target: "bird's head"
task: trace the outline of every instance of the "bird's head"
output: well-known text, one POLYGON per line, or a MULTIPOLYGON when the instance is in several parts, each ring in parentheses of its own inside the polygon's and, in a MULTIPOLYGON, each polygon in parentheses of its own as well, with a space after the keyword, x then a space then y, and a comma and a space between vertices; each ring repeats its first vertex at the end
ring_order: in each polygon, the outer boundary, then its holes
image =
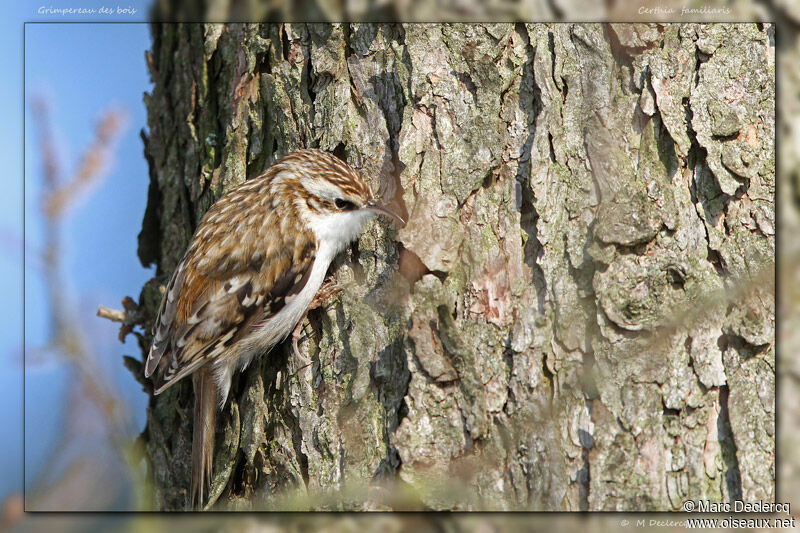
POLYGON ((285 166, 293 174, 296 191, 293 201, 301 217, 320 241, 327 241, 341 249, 360 235, 367 220, 377 214, 392 218, 402 226, 406 224, 403 218, 376 199, 368 185, 354 169, 333 155, 317 149, 304 149, 290 154, 275 165, 285 166))

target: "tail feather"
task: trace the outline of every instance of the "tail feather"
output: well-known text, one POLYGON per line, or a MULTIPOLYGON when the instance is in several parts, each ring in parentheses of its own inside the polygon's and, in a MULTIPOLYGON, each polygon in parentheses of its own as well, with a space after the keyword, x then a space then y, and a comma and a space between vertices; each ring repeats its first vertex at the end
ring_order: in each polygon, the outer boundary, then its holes
POLYGON ((210 370, 204 367, 193 374, 193 383, 195 399, 192 451, 192 468, 190 494, 190 505, 192 509, 202 509, 209 492, 212 474, 216 411, 217 407, 217 386, 210 370))

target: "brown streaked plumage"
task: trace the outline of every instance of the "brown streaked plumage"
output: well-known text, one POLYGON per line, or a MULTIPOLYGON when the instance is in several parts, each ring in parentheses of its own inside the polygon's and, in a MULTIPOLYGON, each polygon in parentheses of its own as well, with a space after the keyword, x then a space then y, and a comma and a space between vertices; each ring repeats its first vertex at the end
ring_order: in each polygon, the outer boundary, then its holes
POLYGON ((331 261, 340 250, 359 235, 366 220, 376 213, 390 216, 404 223, 398 216, 375 201, 369 187, 353 169, 332 155, 319 150, 307 149, 288 154, 258 177, 245 182, 222 197, 208 210, 196 231, 191 243, 168 283, 153 329, 153 343, 145 365, 145 376, 153 379, 155 394, 159 394, 188 375, 192 375, 195 398, 190 506, 202 508, 211 481, 216 403, 221 407, 226 403, 233 373, 246 367, 253 358, 264 353, 287 336, 302 318, 323 280, 331 261))

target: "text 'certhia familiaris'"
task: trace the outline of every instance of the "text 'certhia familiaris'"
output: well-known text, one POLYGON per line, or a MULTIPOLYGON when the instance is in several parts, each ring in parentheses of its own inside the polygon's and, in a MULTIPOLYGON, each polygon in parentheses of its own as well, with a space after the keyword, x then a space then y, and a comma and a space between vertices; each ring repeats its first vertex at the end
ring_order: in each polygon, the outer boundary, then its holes
POLYGON ((361 234, 365 222, 376 213, 389 216, 404 224, 402 218, 376 201, 363 179, 347 164, 322 150, 306 149, 286 155, 260 176, 247 181, 224 195, 206 212, 186 252, 169 281, 153 329, 153 342, 145 366, 145 377, 152 377, 156 395, 188 375, 192 375, 195 395, 190 503, 193 508, 202 507, 211 481, 216 409, 225 405, 234 373, 247 367, 253 358, 269 351, 276 344, 284 339, 302 319, 322 284, 333 258, 361 234))

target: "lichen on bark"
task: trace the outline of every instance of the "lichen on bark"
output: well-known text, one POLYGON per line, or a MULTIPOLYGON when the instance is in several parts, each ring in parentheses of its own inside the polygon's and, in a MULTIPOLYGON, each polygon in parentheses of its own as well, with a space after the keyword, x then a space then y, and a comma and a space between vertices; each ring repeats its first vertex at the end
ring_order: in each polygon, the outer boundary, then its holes
MULTIPOLYGON (((295 359, 287 345, 278 346, 235 380, 229 403, 219 417, 212 493, 216 508, 400 509, 673 510, 688 498, 718 501, 774 499, 774 47, 770 25, 430 24, 353 24, 155 24, 150 66, 155 88, 148 97, 151 192, 140 244, 141 260, 158 264, 157 283, 163 283, 182 254, 201 215, 222 193, 298 146, 319 146, 348 160, 410 223, 401 230, 376 222, 330 269, 344 289, 328 307, 310 312, 300 349, 307 361, 295 359)), ((186 382, 151 400, 144 437, 158 509, 183 509, 189 479, 191 387, 186 382)))

